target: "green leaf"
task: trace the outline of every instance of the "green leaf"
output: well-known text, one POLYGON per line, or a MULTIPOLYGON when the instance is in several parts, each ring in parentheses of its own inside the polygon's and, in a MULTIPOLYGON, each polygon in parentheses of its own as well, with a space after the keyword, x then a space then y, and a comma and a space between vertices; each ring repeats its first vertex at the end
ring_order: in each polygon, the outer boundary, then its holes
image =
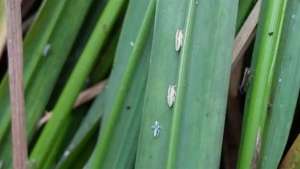
MULTIPOLYGON (((51 46, 46 57, 41 53, 36 56, 42 57, 39 64, 27 85, 25 95, 26 99, 27 129, 28 140, 31 141, 37 126, 36 125, 40 117, 45 111, 45 107, 49 99, 57 79, 70 51, 85 15, 92 0, 77 0, 75 1, 67 1, 65 6, 63 9, 65 14, 58 19, 56 24, 53 28, 53 32, 48 36, 47 43, 51 46)), ((3 151, 1 151, 1 158, 5 158, 6 165, 9 166, 11 153, 11 137, 9 131, 10 117, 9 104, 6 104, 5 107, 1 107, 2 110, 8 108, 2 113, 4 114, 1 120, 1 126, 0 133, 2 142, 1 145, 3 151)), ((29 40, 25 41, 25 52, 29 50, 28 43, 35 43, 29 40)), ((36 32, 38 35, 32 35, 29 33, 28 37, 35 36, 45 36, 45 33, 36 32)), ((51 4, 46 3, 42 9, 47 11, 51 6, 51 4)), ((40 19, 46 19, 44 15, 39 15, 36 22, 39 22, 40 19)), ((32 30, 37 29, 34 24, 32 30)), ((47 17, 52 17, 51 12, 47 17)), ((41 24, 45 24, 42 21, 41 24)), ((38 27, 40 25, 36 23, 38 27)))
POLYGON ((263 132, 269 103, 270 103, 271 89, 272 83, 274 80, 274 74, 275 64, 277 60, 278 51, 286 4, 287 0, 264 0, 262 3, 262 10, 258 31, 251 67, 252 74, 250 90, 247 93, 247 98, 246 102, 241 143, 238 164, 238 169, 247 169, 254 168, 258 165, 263 132))
POLYGON ((112 77, 109 82, 106 94, 105 111, 106 112, 103 125, 96 148, 89 162, 88 167, 93 168, 113 168, 117 169, 130 167, 130 160, 133 163, 138 132, 139 127, 141 104, 140 100, 142 100, 147 74, 147 70, 149 50, 151 43, 151 25, 154 14, 155 1, 151 0, 150 2, 144 1, 132 1, 130 4, 125 22, 125 25, 120 40, 116 55, 116 60, 112 74, 112 77))
MULTIPOLYGON (((58 0, 57 2, 52 0, 49 1, 45 0, 42 5, 37 15, 38 17, 34 22, 31 28, 27 34, 24 40, 24 80, 25 90, 27 87, 30 79, 39 61, 42 56, 43 50, 48 42, 47 42, 54 28, 56 22, 63 8, 64 4, 66 0, 58 0)), ((0 87, 0 120, 1 118, 0 127, 0 144, 2 140, 8 129, 10 118, 9 111, 9 103, 8 76, 6 75, 1 82, 0 87)))
MULTIPOLYGON (((63 156, 59 161, 56 167, 61 169, 64 168, 69 168, 73 166, 73 162, 80 154, 85 148, 85 146, 91 146, 87 145, 93 135, 95 135, 96 130, 99 126, 100 118, 102 118, 104 110, 103 111, 104 103, 104 99, 103 94, 99 94, 97 98, 93 103, 87 114, 81 123, 79 128, 76 132, 70 143, 65 150, 65 154, 69 154, 67 156, 63 156)), ((100 80, 104 77, 106 73, 111 66, 112 61, 114 57, 112 56, 115 54, 115 50, 119 36, 119 32, 113 36, 108 48, 104 51, 103 55, 100 59, 99 63, 95 67, 91 74, 91 78, 100 80)))
POLYGON ((229 76, 231 61, 231 50, 233 46, 237 8, 237 1, 221 0, 205 1, 207 0, 198 0, 182 1, 166 0, 164 1, 158 1, 154 32, 154 38, 151 56, 150 68, 147 82, 144 110, 136 163, 136 168, 141 169, 155 168, 158 169, 206 168, 215 169, 219 168, 225 111, 227 100, 227 90, 229 83, 229 76), (174 45, 176 32, 180 29, 184 31, 184 41, 183 48, 177 53, 174 45), (168 107, 167 100, 168 90, 170 85, 176 85, 176 101, 174 107, 168 107), (158 124, 161 130, 158 137, 154 132, 158 124))
POLYGON ((97 98, 93 103, 92 107, 91 107, 83 121, 81 123, 79 128, 73 138, 71 142, 68 146, 64 152, 64 154, 68 154, 67 156, 63 156, 58 163, 56 167, 58 169, 70 168, 70 167, 76 158, 78 158, 80 152, 86 147, 88 142, 91 138, 99 125, 100 119, 103 115, 104 111, 104 94, 100 94, 97 98))
POLYGON ((300 56, 300 44, 298 43, 300 38, 298 30, 300 29, 300 2, 297 0, 288 0, 282 36, 280 42, 278 54, 275 69, 275 75, 272 84, 272 93, 270 103, 270 107, 268 112, 264 131, 261 154, 260 169, 264 169, 277 168, 286 145, 295 111, 299 92, 300 80, 300 56))
MULTIPOLYGON (((55 104, 67 81, 79 58, 83 51, 88 40, 91 35, 96 24, 103 11, 104 8, 107 3, 108 0, 99 1, 97 0, 92 0, 92 2, 90 5, 88 12, 85 17, 85 19, 79 32, 76 38, 76 40, 69 55, 69 56, 65 62, 61 72, 55 86, 50 99, 47 104, 47 109, 52 109, 55 105, 55 104)), ((106 53, 102 52, 102 50, 97 56, 100 61, 106 59, 106 53)), ((102 76, 103 78, 105 72, 95 72, 95 76, 102 76)), ((88 77, 84 86, 84 87, 88 87, 89 84, 90 86, 90 81, 88 77)), ((106 66, 110 66, 108 65, 102 65, 104 70, 105 71, 106 66)), ((91 84, 98 82, 103 79, 101 79, 91 84)), ((107 50, 109 49, 105 49, 105 52, 107 50)))
POLYGON ((34 162, 35 167, 40 168, 46 167, 47 163, 52 163, 54 158, 48 158, 48 154, 52 153, 56 154, 58 152, 52 151, 52 144, 61 144, 61 138, 64 134, 60 130, 69 119, 70 121, 70 113, 73 105, 84 83, 86 78, 90 72, 94 63, 98 53, 105 43, 110 32, 120 13, 122 9, 126 4, 126 0, 110 0, 104 10, 87 44, 68 81, 53 111, 53 115, 51 119, 47 124, 32 151, 30 157, 30 161, 34 162))

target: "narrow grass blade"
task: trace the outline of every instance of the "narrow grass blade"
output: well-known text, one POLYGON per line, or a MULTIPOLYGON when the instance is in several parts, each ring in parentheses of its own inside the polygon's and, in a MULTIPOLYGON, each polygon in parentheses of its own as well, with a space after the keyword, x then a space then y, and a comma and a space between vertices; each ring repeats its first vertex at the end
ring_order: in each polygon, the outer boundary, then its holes
POLYGON ((72 107, 91 69, 99 51, 103 46, 110 32, 122 9, 126 5, 126 0, 113 0, 109 1, 102 14, 87 44, 68 81, 53 111, 53 115, 51 119, 46 126, 33 149, 29 160, 34 161, 36 168, 42 168, 46 166, 45 161, 50 161, 49 163, 53 162, 53 159, 47 157, 49 153, 55 153, 57 152, 51 151, 53 143, 60 144, 60 139, 63 135, 63 133, 59 134, 61 129, 66 121, 68 121, 72 107))
MULTIPOLYGON (((145 49, 146 43, 151 44, 151 37, 150 42, 148 41, 151 28, 152 19, 154 14, 155 1, 151 0, 148 6, 146 1, 138 1, 143 8, 147 7, 147 9, 143 20, 141 20, 142 15, 137 15, 133 9, 137 7, 135 2, 135 6, 130 6, 127 20, 124 32, 118 48, 115 66, 122 64, 124 65, 113 72, 113 75, 108 87, 113 89, 105 96, 108 98, 105 111, 107 111, 97 145, 88 165, 88 167, 97 169, 100 168, 126 168, 122 165, 133 159, 124 159, 121 154, 123 150, 127 157, 128 156, 133 154, 126 154, 126 150, 128 147, 123 144, 130 144, 129 148, 136 146, 128 142, 123 142, 115 149, 110 142, 118 142, 118 138, 124 138, 134 141, 137 135, 139 123, 134 121, 139 121, 139 115, 136 115, 139 105, 147 73, 147 56, 148 54, 145 49), (128 25, 136 17, 140 18, 139 21, 142 22, 140 27, 138 23, 128 25), (132 38, 134 44, 131 48, 130 38, 132 38), (131 97, 125 101, 125 97, 127 94, 131 97), (116 97, 110 97, 114 92, 116 97), (106 163, 105 158, 111 159, 106 163), (118 152, 117 156, 111 152, 118 152), (138 30, 138 34, 133 31, 134 30, 138 30), (125 64, 121 61, 125 59, 125 64), (135 75, 134 75, 135 71, 139 72, 135 75), (117 70, 121 68, 123 71, 117 70), (119 133, 119 135, 115 135, 115 133, 119 133), (129 29, 130 27, 134 29, 132 30, 129 29), (117 124, 118 118, 120 120, 117 124), (131 128, 134 131, 130 131, 131 128), (123 162, 120 158, 123 158, 123 162)), ((131 151, 127 151, 127 152, 132 153, 131 151)))
POLYGON ((113 64, 114 59, 115 57, 117 45, 119 38, 120 34, 119 32, 121 31, 118 31, 118 33, 114 35, 113 35, 112 39, 110 43, 111 43, 101 55, 103 55, 103 57, 101 57, 94 67, 90 75, 90 80, 92 84, 102 80, 110 74, 113 64))
POLYGON ((61 72, 62 68, 68 57, 75 41, 77 35, 89 8, 93 0, 68 0, 64 9, 65 15, 59 19, 57 23, 58 23, 48 41, 48 44, 51 45, 51 48, 46 56, 40 61, 40 65, 38 68, 39 71, 35 73, 26 92, 26 109, 28 113, 28 118, 27 122, 30 127, 28 129, 30 139, 35 131, 37 122, 42 114, 54 88, 56 82, 61 72), (39 98, 38 103, 35 99, 39 98), (47 74, 47 78, 45 78, 45 74, 47 74))
MULTIPOLYGON (((74 166, 74 160, 78 159, 80 154, 85 148, 93 135, 95 135, 96 130, 99 126, 100 118, 102 118, 104 110, 103 111, 104 104, 104 100, 103 96, 102 91, 100 95, 98 95, 96 100, 93 102, 92 106, 84 119, 81 123, 72 140, 65 150, 64 149, 64 154, 69 154, 62 157, 59 161, 56 167, 57 169, 68 168, 74 166)), ((118 41, 119 33, 117 33, 113 37, 107 50, 104 52, 102 57, 100 58, 99 65, 94 69, 100 71, 96 72, 92 71, 91 78, 96 79, 102 79, 105 75, 112 63, 108 60, 113 60, 113 55, 115 52, 116 45, 118 41), (99 66, 103 69, 98 69, 99 66)), ((74 106, 77 104, 80 96, 79 96, 74 106)), ((101 83, 106 85, 107 81, 101 83)))
MULTIPOLYGON (((39 62, 42 57, 44 48, 47 44, 51 34, 54 28, 64 6, 66 0, 58 0, 56 3, 56 0, 45 0, 39 10, 37 19, 34 22, 32 26, 26 36, 24 40, 24 87, 26 92, 28 84, 36 69, 39 62)), ((10 119, 9 112, 10 112, 9 107, 8 80, 7 76, 1 81, 0 88, 0 119, 1 117, 0 126, 0 143, 2 142, 3 138, 7 132, 9 124, 10 119)))
POLYGON ((286 145, 295 112, 299 90, 300 78, 299 73, 300 75, 300 44, 298 43, 300 38, 298 31, 300 28, 300 4, 298 0, 289 0, 287 3, 287 7, 283 30, 283 31, 279 47, 278 58, 276 62, 274 80, 272 84, 272 94, 264 131, 260 163, 260 169, 264 169, 277 168, 286 145))
MULTIPOLYGON (((114 61, 114 65, 120 65, 118 66, 114 66, 110 80, 110 84, 107 88, 106 93, 112 93, 107 95, 114 95, 116 91, 114 87, 120 85, 120 81, 125 68, 126 68, 126 64, 123 64, 130 55, 133 47, 129 44, 136 40, 137 33, 143 18, 142 12, 144 12, 148 2, 144 1, 132 1, 129 5, 127 12, 127 14, 123 28, 123 32, 119 43, 116 60, 114 61), (141 22, 137 22, 138 19, 141 22)), ((84 146, 85 143, 92 134, 91 134, 98 125, 99 119, 102 114, 104 106, 103 99, 103 95, 99 95, 96 101, 94 102, 92 107, 77 134, 74 138, 73 141, 65 151, 65 152, 69 152, 69 156, 65 158, 62 158, 57 168, 67 168, 71 165, 72 161, 84 146)), ((119 166, 116 168, 124 167, 123 162, 128 163, 128 158, 129 158, 128 154, 124 155, 117 155, 119 151, 124 152, 122 148, 116 148, 123 144, 118 143, 114 143, 115 141, 128 140, 126 146, 129 144, 135 145, 134 140, 129 139, 128 136, 133 134, 127 135, 124 130, 129 127, 124 127, 123 122, 118 122, 117 124, 123 127, 116 126, 116 128, 121 128, 122 137, 127 137, 125 138, 113 137, 111 144, 115 148, 108 148, 108 152, 104 164, 103 163, 104 168, 112 168, 115 166, 119 166), (119 158, 116 160, 110 159, 112 158, 119 158), (124 160, 120 160, 120 158, 125 158, 124 160), (119 163, 115 165, 112 163, 119 163)), ((137 107, 136 100, 142 100, 138 95, 142 92, 136 90, 140 87, 133 83, 130 88, 135 90, 128 91, 130 92, 127 95, 129 99, 126 100, 120 113, 125 115, 125 118, 118 118, 124 120, 128 124, 133 125, 130 121, 131 116, 137 107), (127 108, 130 107, 130 110, 127 108)), ((135 73, 134 77, 138 78, 139 83, 144 83, 147 72, 147 65, 140 61, 139 68, 144 75, 140 79, 141 73, 135 73)), ((105 102, 109 104, 105 106, 106 110, 112 103, 115 98, 113 97, 105 97, 105 102)), ((132 128, 130 132, 134 134, 135 129, 132 128)), ((103 68, 100 64, 96 69, 103 68)), ((147 55, 149 51, 142 54, 147 55)), ((100 70, 95 72, 98 72, 104 71, 99 69, 100 70)), ((138 120, 132 122, 134 123, 138 122, 138 120)), ((134 78, 133 81, 138 81, 134 78)), ((113 135, 118 136, 118 133, 113 135)))
POLYGON ((103 116, 104 112, 104 93, 100 94, 94 102, 87 115, 83 121, 81 123, 80 127, 73 138, 71 142, 68 146, 64 151, 64 154, 68 154, 67 156, 63 156, 59 161, 56 167, 56 169, 66 169, 70 168, 70 167, 76 158, 78 158, 80 154, 79 153, 86 147, 88 142, 96 131, 97 127, 99 127, 100 120, 103 116))
MULTIPOLYGON (((48 42, 51 46, 46 56, 44 56, 40 62, 40 66, 38 66, 37 71, 33 76, 27 88, 26 93, 26 103, 27 125, 28 140, 31 141, 34 133, 36 131, 37 123, 40 117, 45 111, 45 107, 49 99, 57 79, 70 51, 80 27, 83 21, 84 17, 87 12, 89 5, 91 4, 91 0, 70 0, 72 1, 67 1, 64 10, 66 13, 63 17, 59 18, 53 32, 49 38, 48 42), (47 75, 45 78, 45 73, 47 75)), ((7 114, 1 119, 1 131, 6 134, 2 136, 3 142, 1 145, 2 150, 1 154, 1 158, 4 158, 6 163, 10 163, 11 160, 9 160, 11 147, 10 146, 11 138, 9 133, 8 133, 10 121, 9 114, 9 110, 2 112, 7 114)))
POLYGON ((251 70, 253 74, 251 81, 250 91, 248 91, 243 124, 243 130, 238 163, 238 169, 248 169, 257 167, 259 158, 263 132, 268 106, 270 102, 270 98, 271 86, 274 79, 274 69, 278 53, 279 41, 280 40, 286 4, 286 0, 266 0, 262 1, 261 18, 258 29, 258 33, 254 51, 251 70))
MULTIPOLYGON (((51 94, 50 100, 48 102, 46 108, 47 110, 53 109, 53 108, 61 93, 76 64, 86 45, 92 33, 95 26, 96 26, 97 22, 100 17, 102 12, 106 5, 108 0, 99 1, 97 0, 92 0, 90 6, 81 27, 79 33, 78 33, 74 44, 71 51, 68 56, 67 60, 65 62, 58 79, 56 83, 53 91, 51 94)), ((90 77, 88 77, 83 88, 87 87, 92 84, 91 83, 90 77)), ((101 59, 106 56, 102 56, 102 50, 98 55, 97 57, 101 59)), ((106 46, 102 47, 106 50, 106 46)), ((99 73, 98 76, 101 76, 101 73, 99 73)), ((100 80, 96 81, 99 82, 100 80)))

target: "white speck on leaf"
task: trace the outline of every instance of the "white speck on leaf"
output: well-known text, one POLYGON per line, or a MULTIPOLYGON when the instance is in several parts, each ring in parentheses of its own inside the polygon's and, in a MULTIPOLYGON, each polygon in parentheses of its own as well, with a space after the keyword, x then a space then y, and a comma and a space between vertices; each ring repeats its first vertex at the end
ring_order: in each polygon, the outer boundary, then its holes
POLYGON ((130 46, 134 47, 134 42, 132 40, 130 43, 130 46))
POLYGON ((282 79, 280 77, 278 81, 280 84, 282 81, 282 79))
POLYGON ((293 19, 297 18, 296 17, 296 15, 294 14, 290 17, 293 19))
POLYGON ((153 125, 151 127, 153 131, 153 135, 154 137, 158 137, 160 133, 161 128, 159 122, 157 121, 155 121, 153 125))
POLYGON ((173 107, 174 103, 175 105, 176 97, 176 86, 174 85, 170 85, 168 89, 167 97, 167 101, 168 107, 171 107, 169 108, 173 107))
POLYGON ((47 44, 44 48, 43 52, 43 56, 48 56, 49 52, 51 49, 51 44, 47 44))
POLYGON ((177 29, 175 39, 175 49, 178 53, 180 51, 183 45, 184 35, 183 36, 183 31, 181 29, 177 29))
POLYGON ((70 153, 70 151, 68 150, 66 150, 63 155, 64 157, 68 157, 70 153))

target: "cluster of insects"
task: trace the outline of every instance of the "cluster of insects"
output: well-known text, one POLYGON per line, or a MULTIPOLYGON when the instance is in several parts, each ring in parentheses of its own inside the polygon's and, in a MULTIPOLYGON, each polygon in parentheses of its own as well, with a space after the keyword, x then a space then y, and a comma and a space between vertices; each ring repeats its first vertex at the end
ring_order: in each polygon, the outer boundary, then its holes
MULTIPOLYGON (((167 93, 167 104, 169 108, 172 108, 174 106, 176 98, 176 85, 169 85, 167 93)), ((183 45, 184 38, 183 31, 181 29, 177 29, 175 36, 175 51, 179 53, 183 45)), ((160 133, 161 128, 160 123, 156 120, 152 126, 151 127, 152 131, 153 129, 153 135, 154 137, 158 137, 160 133)))

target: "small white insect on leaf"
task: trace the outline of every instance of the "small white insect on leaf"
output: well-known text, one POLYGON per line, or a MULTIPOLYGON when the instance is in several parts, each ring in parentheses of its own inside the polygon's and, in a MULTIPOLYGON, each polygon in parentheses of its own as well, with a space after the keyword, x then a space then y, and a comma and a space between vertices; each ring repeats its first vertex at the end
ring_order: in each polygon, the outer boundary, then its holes
POLYGON ((130 46, 134 47, 134 42, 132 40, 130 43, 130 46))
POLYGON ((153 125, 151 127, 153 131, 153 135, 154 137, 158 137, 160 133, 161 128, 159 122, 157 121, 155 121, 153 125))
POLYGON ((167 103, 169 107, 169 108, 173 107, 174 103, 175 105, 176 97, 176 86, 174 85, 169 85, 167 96, 167 103))
POLYGON ((70 153, 70 151, 68 150, 66 150, 63 155, 63 157, 68 157, 70 153))
POLYGON ((44 48, 43 52, 43 56, 48 56, 49 52, 51 49, 51 44, 47 44, 44 48))
POLYGON ((179 52, 181 49, 183 45, 184 35, 183 36, 183 31, 181 29, 177 29, 175 39, 175 48, 176 52, 179 52))

